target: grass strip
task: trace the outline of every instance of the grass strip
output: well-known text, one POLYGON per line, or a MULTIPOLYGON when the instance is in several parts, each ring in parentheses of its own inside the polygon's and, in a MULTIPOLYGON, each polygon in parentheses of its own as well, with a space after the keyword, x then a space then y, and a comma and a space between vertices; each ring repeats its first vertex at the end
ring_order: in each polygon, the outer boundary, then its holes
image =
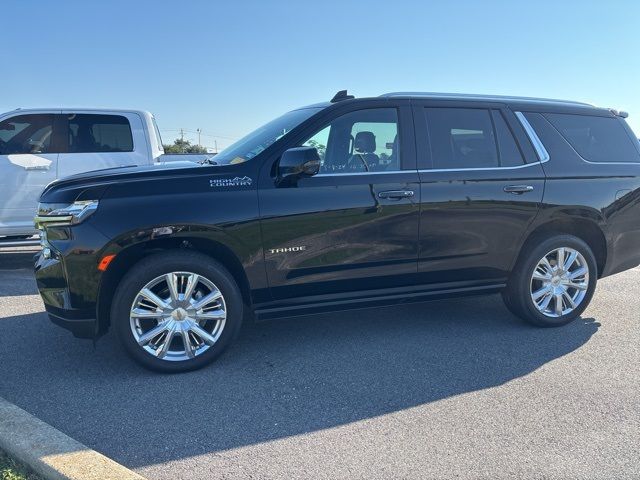
POLYGON ((0 480, 41 480, 41 477, 31 472, 24 466, 16 462, 5 453, 4 451, 0 450, 0 480))

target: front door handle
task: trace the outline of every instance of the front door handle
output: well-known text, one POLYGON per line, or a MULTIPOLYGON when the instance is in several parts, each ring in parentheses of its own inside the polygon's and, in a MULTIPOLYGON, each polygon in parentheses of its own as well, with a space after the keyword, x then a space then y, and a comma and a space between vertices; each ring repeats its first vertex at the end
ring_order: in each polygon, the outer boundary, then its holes
POLYGON ((392 190, 388 191, 383 191, 378 193, 378 197, 382 199, 396 199, 409 198, 414 196, 414 191, 410 190, 392 190))
POLYGON ((534 187, 530 185, 508 185, 503 188, 504 192, 519 195, 524 193, 533 191, 534 187))

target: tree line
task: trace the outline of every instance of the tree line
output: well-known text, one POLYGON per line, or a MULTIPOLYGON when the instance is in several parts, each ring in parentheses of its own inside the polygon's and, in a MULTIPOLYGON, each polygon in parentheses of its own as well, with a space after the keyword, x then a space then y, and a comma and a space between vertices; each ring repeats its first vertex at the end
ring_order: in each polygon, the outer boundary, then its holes
POLYGON ((208 153, 206 148, 200 145, 193 144, 188 140, 178 138, 171 144, 163 144, 164 152, 167 154, 194 153, 208 153))

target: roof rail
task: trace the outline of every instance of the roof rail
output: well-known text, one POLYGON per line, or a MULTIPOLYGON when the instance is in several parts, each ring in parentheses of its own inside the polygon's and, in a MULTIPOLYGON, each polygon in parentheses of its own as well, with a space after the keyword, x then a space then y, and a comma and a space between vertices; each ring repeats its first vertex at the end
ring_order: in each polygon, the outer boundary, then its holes
POLYGON ((417 92, 392 92, 381 95, 381 97, 398 97, 402 96, 423 97, 438 99, 478 99, 502 101, 517 101, 540 102, 548 102, 588 106, 594 106, 588 103, 575 101, 532 97, 496 95, 469 94, 459 93, 417 92))

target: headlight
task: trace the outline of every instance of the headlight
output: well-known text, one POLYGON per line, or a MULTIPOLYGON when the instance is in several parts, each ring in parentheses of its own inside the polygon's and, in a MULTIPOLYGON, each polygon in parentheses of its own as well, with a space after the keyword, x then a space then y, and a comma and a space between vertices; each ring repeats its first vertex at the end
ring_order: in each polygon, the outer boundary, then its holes
POLYGON ((98 206, 98 200, 88 200, 84 201, 77 201, 70 204, 60 204, 40 203, 38 207, 38 213, 34 220, 37 228, 44 226, 65 226, 77 224, 82 222, 89 216, 95 212, 98 206))

